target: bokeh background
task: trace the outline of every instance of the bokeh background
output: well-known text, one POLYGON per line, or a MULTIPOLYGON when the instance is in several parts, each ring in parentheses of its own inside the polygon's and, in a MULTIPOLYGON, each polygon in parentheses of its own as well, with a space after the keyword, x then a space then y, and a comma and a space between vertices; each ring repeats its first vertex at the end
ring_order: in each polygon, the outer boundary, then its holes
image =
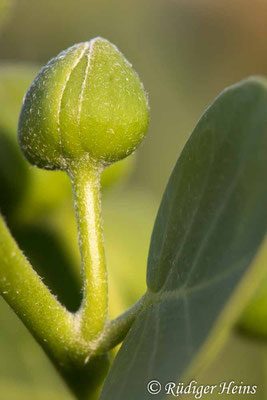
MULTIPOLYGON (((116 316, 136 301, 145 290, 146 261, 153 224, 160 201, 169 176, 187 138, 204 110, 225 87, 250 75, 267 74, 267 0, 103 0, 0 0, 0 206, 9 226, 21 247, 32 263, 62 302, 72 310, 77 309, 81 296, 79 272, 79 256, 69 182, 61 172, 39 171, 27 164, 20 154, 16 139, 16 129, 20 106, 24 93, 40 67, 59 52, 77 42, 86 41, 96 36, 103 36, 118 46, 138 72, 149 95, 151 111, 151 120, 147 138, 135 156, 106 175, 103 181, 103 206, 106 249, 110 281, 110 315, 116 316)), ((72 397, 41 350, 8 306, 0 298, 0 399, 16 400, 33 399, 71 399, 72 397)), ((267 348, 263 340, 257 340, 234 329, 231 336, 212 365, 196 379, 201 382, 209 384, 232 380, 258 386, 257 395, 244 397, 262 400, 267 399, 267 348)), ((221 395, 221 399, 232 397, 221 395)))

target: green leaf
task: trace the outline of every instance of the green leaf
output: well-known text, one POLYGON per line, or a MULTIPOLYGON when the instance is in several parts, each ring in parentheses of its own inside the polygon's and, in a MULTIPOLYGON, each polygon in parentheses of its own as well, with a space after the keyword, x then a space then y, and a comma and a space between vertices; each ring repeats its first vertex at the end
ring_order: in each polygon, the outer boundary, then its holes
POLYGON ((164 383, 171 381, 180 382, 186 371, 189 377, 194 368, 210 358, 236 319, 248 295, 261 277, 263 266, 260 258, 239 287, 240 282, 256 255, 267 231, 267 189, 266 182, 267 160, 267 89, 266 80, 259 78, 251 78, 224 91, 202 117, 186 145, 173 171, 162 201, 153 232, 149 256, 147 280, 148 288, 145 304, 127 336, 109 374, 100 399, 144 399, 151 398, 146 388, 151 378, 160 381, 163 388, 157 399, 164 398, 164 383))

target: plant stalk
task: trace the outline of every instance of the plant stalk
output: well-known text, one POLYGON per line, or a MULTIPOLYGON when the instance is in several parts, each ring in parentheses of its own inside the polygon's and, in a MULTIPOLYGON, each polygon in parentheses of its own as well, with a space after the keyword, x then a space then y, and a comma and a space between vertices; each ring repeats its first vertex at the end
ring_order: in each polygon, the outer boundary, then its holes
POLYGON ((105 259, 101 212, 100 191, 100 179, 101 167, 92 163, 81 163, 74 166, 71 170, 70 175, 73 187, 73 191, 76 215, 78 225, 79 243, 82 263, 83 281, 83 299, 81 307, 79 311, 81 334, 87 342, 92 342, 97 339, 103 330, 106 324, 108 315, 108 292, 107 273, 105 259))

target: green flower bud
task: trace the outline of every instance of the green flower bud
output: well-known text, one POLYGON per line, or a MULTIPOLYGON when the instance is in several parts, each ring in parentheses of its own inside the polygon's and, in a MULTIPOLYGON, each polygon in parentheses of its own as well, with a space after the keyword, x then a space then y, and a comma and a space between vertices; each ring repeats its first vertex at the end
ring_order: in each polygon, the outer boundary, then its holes
POLYGON ((91 41, 74 45, 50 61, 39 73, 28 90, 23 103, 19 123, 19 142, 25 157, 33 164, 43 168, 68 170, 69 166, 78 160, 87 159, 104 165, 121 159, 132 153, 143 139, 148 125, 148 107, 146 94, 138 77, 128 62, 116 47, 106 40, 101 38, 96 38, 91 41))

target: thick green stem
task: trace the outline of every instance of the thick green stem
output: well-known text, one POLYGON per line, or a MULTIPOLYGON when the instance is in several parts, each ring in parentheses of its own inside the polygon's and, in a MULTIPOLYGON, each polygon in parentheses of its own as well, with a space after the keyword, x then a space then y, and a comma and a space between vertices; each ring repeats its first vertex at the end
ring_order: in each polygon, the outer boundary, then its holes
POLYGON ((64 347, 75 347, 76 340, 74 331, 75 317, 64 308, 51 293, 28 262, 18 247, 5 224, 2 218, 0 218, 0 292, 7 302, 46 350, 61 364, 66 364, 69 357, 66 353, 64 347))
POLYGON ((80 325, 81 333, 85 340, 89 342, 96 340, 103 330, 107 322, 108 300, 108 291, 107 274, 105 260, 101 214, 100 191, 100 175, 101 169, 98 165, 81 163, 71 168, 70 175, 72 181, 79 235, 79 242, 82 260, 83 280, 83 300, 81 308, 79 312, 81 318, 80 325))

